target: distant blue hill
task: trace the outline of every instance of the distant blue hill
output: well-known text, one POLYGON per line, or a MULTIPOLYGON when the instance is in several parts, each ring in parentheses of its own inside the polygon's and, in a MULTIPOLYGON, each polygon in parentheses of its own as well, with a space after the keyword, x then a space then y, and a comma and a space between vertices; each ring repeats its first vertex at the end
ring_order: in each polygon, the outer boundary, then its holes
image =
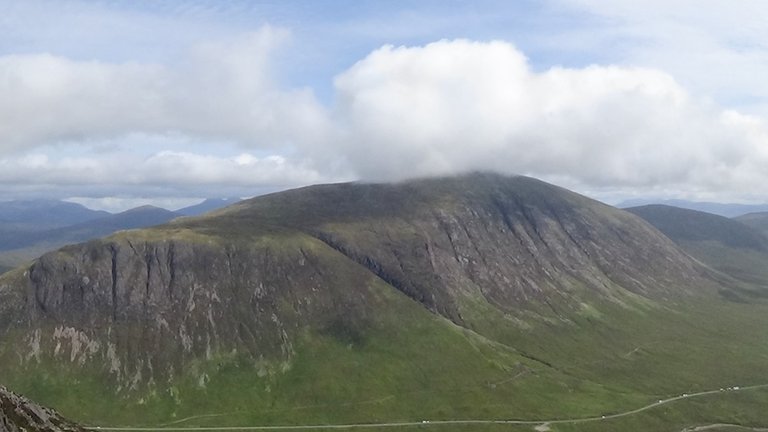
POLYGON ((164 209, 152 206, 143 206, 116 214, 108 214, 104 217, 62 227, 32 232, 5 233, 0 239, 0 251, 4 251, 45 245, 49 249, 72 243, 76 243, 108 235, 116 231, 146 227, 161 224, 181 215, 164 209))
POLYGON ((152 206, 143 206, 115 214, 92 210, 78 204, 54 200, 40 200, 0 202, 0 273, 35 258, 46 252, 68 244, 81 242, 108 235, 116 231, 130 229, 147 227, 164 223, 181 216, 196 216, 239 202, 240 198, 212 198, 195 205, 172 211, 152 206))
POLYGON ((635 199, 622 202, 616 206, 620 208, 626 208, 657 204, 670 206, 705 212, 731 218, 741 216, 749 213, 762 212, 768 212, 768 204, 754 204, 756 205, 743 204, 700 202, 674 199, 664 200, 640 199, 635 199))
MULTIPOLYGON (((77 243, 108 235, 116 231, 130 229, 147 227, 164 223, 183 215, 163 209, 151 206, 143 206, 116 214, 112 214, 104 212, 96 212, 105 216, 65 226, 57 226, 51 229, 49 223, 31 224, 20 226, 18 222, 0 222, 0 273, 37 257, 48 251, 56 249, 67 244, 77 243)), ((33 211, 31 219, 46 222, 42 216, 36 219, 33 211)))
POLYGON ((85 222, 109 216, 109 212, 88 209, 84 205, 56 200, 17 200, 0 202, 0 225, 29 226, 37 228, 35 229, 61 227, 85 222))

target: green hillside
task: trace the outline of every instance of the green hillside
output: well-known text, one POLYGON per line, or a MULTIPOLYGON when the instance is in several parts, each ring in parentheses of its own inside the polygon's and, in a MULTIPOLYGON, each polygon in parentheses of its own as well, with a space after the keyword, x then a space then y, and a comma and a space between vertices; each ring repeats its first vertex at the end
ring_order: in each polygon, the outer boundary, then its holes
POLYGON ((626 209, 648 221, 693 256, 712 267, 741 282, 747 294, 761 296, 762 290, 754 291, 754 286, 761 288, 768 286, 768 237, 756 227, 744 223, 740 218, 732 219, 707 213, 667 206, 653 205, 626 209))
POLYGON ((768 212, 753 212, 755 213, 750 213, 734 218, 736 220, 746 225, 748 225, 763 232, 764 234, 768 235, 768 212))

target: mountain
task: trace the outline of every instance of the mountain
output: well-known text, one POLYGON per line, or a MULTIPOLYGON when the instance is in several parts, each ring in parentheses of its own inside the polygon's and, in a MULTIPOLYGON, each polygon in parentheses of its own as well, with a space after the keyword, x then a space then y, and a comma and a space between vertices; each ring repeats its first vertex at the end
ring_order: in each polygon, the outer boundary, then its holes
POLYGON ((690 254, 716 269, 745 282, 767 285, 768 275, 768 237, 760 230, 736 220, 713 214, 663 205, 650 205, 625 209, 643 218, 670 238, 690 254))
POLYGON ((78 224, 47 232, 45 237, 52 238, 70 243, 78 242, 93 238, 110 234, 116 231, 133 229, 147 227, 164 223, 180 216, 181 214, 161 208, 149 205, 145 205, 116 214, 84 223, 78 224))
POLYGON ((28 235, 69 225, 81 223, 108 216, 107 212, 91 210, 79 204, 53 200, 21 200, 17 201, 0 202, 0 248, 7 249, 9 245, 28 235))
POLYGON ((602 430, 678 430, 707 421, 758 424, 765 409, 760 391, 691 402, 673 396, 728 387, 761 384, 768 371, 768 347, 764 342, 768 304, 685 253, 671 240, 637 216, 531 178, 474 174, 391 184, 352 183, 314 186, 253 198, 206 216, 178 219, 154 228, 120 232, 104 238, 62 248, 0 277, 0 375, 7 385, 80 421, 103 426, 235 426, 386 423, 455 420, 483 428, 472 420, 531 419, 555 430, 593 430, 581 419, 628 411, 627 418, 615 417, 602 430), (636 410, 668 397, 672 402, 661 410, 636 410))
POLYGON ((91 210, 79 204, 54 200, 19 200, 17 201, 0 202, 0 230, 6 225, 53 228, 80 223, 107 216, 108 212, 91 210))
POLYGON ((240 198, 209 198, 198 204, 176 210, 175 212, 187 216, 196 216, 231 205, 240 201, 240 198))
POLYGON ((0 432, 83 432, 84 429, 62 418, 59 414, 52 410, 40 406, 0 386, 0 432))
POLYGON ((768 204, 741 204, 725 203, 699 202, 675 199, 663 200, 635 199, 624 201, 616 206, 622 208, 640 207, 648 205, 663 205, 699 211, 731 218, 754 212, 764 212, 768 211, 768 204))
POLYGON ((627 208, 626 210, 643 218, 670 238, 678 242, 695 242, 714 241, 735 248, 751 249, 763 252, 768 252, 768 239, 756 230, 746 225, 728 218, 704 212, 663 205, 650 205, 641 207, 627 208))
POLYGON ((43 254, 67 244, 80 242, 110 234, 116 231, 146 227, 164 223, 182 215, 161 208, 150 206, 143 206, 120 213, 99 218, 67 226, 52 229, 9 233, 0 242, 0 265, 19 265, 43 254))
MULTIPOLYGON (((13 201, 0 202, 0 251, 14 248, 18 242, 42 232, 74 224, 82 223, 110 215, 106 212, 91 210, 78 204, 54 200, 19 200, 13 201)), ((0 274, 53 248, 32 251, 19 254, 6 254, 0 253, 0 274)))
POLYGON ((67 226, 43 231, 10 237, 0 245, 0 250, 9 250, 32 246, 44 242, 48 244, 61 246, 65 244, 80 242, 93 238, 104 236, 119 230, 133 229, 156 225, 167 222, 181 215, 155 206, 143 206, 115 214, 67 226))
POLYGON ((764 234, 768 235, 768 212, 757 212, 753 213, 750 213, 734 218, 738 221, 746 225, 748 225, 763 232, 764 234))

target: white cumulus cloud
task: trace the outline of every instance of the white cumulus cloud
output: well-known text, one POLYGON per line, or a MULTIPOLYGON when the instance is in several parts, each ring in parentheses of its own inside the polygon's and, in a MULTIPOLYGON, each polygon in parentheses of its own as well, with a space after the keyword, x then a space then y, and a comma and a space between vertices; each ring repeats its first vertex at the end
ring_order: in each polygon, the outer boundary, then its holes
POLYGON ((105 139, 136 133, 155 134, 177 133, 217 140, 226 139, 252 147, 275 148, 306 142, 324 132, 325 112, 308 89, 281 89, 271 75, 269 57, 287 35, 285 31, 264 26, 261 30, 221 42, 202 44, 194 48, 184 60, 174 64, 109 63, 95 61, 77 61, 47 54, 6 55, 0 57, 0 143, 0 150, 27 150, 33 147, 64 141, 83 141, 105 139))
POLYGON ((703 99, 691 96, 672 76, 655 69, 596 65, 575 69, 556 67, 542 71, 533 71, 522 53, 507 42, 482 43, 459 40, 438 42, 419 47, 385 47, 378 49, 336 78, 338 106, 335 118, 343 135, 341 152, 359 177, 384 180, 486 169, 558 179, 571 186, 645 188, 712 189, 735 193, 756 187, 766 179, 768 132, 762 120, 723 109, 703 99))
POLYGON ((768 200, 761 188, 768 180, 768 129, 763 118, 727 109, 689 90, 661 69, 610 65, 534 70, 523 52, 505 41, 445 40, 421 46, 382 46, 336 76, 331 105, 323 105, 308 88, 284 88, 273 75, 271 64, 288 32, 266 26, 260 31, 194 47, 178 61, 165 64, 80 61, 48 54, 0 55, 0 181, 5 195, 47 190, 81 197, 123 194, 187 197, 205 196, 211 190, 244 196, 250 190, 345 179, 390 180, 482 170, 537 176, 588 192, 633 195, 660 191, 678 196, 768 200), (143 145, 134 137, 149 137, 143 145))
POLYGON ((168 197, 250 196, 258 193, 313 183, 333 181, 339 179, 326 177, 309 166, 278 155, 259 157, 249 153, 243 153, 233 157, 227 157, 178 151, 162 151, 145 157, 121 153, 54 158, 42 153, 34 153, 18 157, 0 159, 0 183, 7 188, 12 186, 19 194, 8 196, 14 198, 51 194, 66 197, 98 197, 119 196, 168 197))

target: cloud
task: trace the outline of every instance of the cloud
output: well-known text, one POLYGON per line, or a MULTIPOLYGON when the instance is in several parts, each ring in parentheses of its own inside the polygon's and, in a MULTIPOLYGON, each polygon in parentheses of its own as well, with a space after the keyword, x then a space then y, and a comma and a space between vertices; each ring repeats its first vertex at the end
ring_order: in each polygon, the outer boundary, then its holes
POLYGON ((47 54, 0 56, 0 150, 24 150, 57 142, 102 140, 134 133, 158 134, 177 133, 214 140, 230 140, 250 147, 273 148, 308 142, 309 138, 321 135, 325 127, 325 112, 308 89, 281 90, 271 76, 269 57, 287 36, 285 31, 265 26, 261 30, 217 43, 202 44, 196 47, 185 60, 173 65, 79 61, 47 54))
POLYGON ((258 157, 247 152, 231 157, 174 151, 161 151, 145 158, 128 153, 112 153, 53 159, 44 153, 33 153, 18 157, 0 159, 0 184, 18 191, 18 196, 8 196, 15 199, 27 196, 50 195, 68 197, 77 196, 82 198, 112 196, 177 197, 238 196, 249 196, 261 192, 314 183, 338 180, 324 175, 303 164, 291 161, 280 155, 258 157))
POLYGON ((768 200, 768 193, 757 193, 768 178, 768 128, 760 117, 724 108, 687 90, 675 77, 659 69, 613 65, 594 65, 578 68, 533 69, 524 53, 506 41, 445 40, 421 46, 380 47, 335 77, 331 106, 322 105, 309 88, 286 88, 273 75, 272 64, 291 34, 268 26, 256 32, 196 45, 176 61, 163 64, 83 61, 48 54, 0 55, 0 183, 5 195, 46 191, 64 196, 99 197, 123 194, 184 197, 214 195, 253 195, 247 191, 346 179, 391 180, 483 170, 540 177, 583 191, 631 194, 654 192, 689 196, 706 194, 768 200), (149 137, 142 143, 127 137, 149 137))
MULTIPOLYGON (((722 104, 755 114, 768 115, 768 87, 762 77, 768 75, 768 48, 764 42, 768 37, 768 28, 764 24, 768 18, 768 10, 762 0, 746 0, 728 3, 709 0, 685 0, 673 2, 654 0, 640 2, 627 0, 604 1, 592 0, 552 0, 553 7, 568 13, 578 13, 592 17, 593 24, 588 31, 580 32, 581 36, 588 39, 589 45, 581 47, 591 52, 609 52, 614 63, 643 65, 663 70, 673 75, 688 89, 697 94, 704 94, 722 104)), ((582 38, 566 30, 552 37, 552 44, 582 42, 582 38)))
POLYGON ((764 123, 757 118, 722 109, 708 101, 692 97, 672 76, 655 69, 595 65, 577 69, 556 67, 540 72, 532 71, 524 55, 508 42, 482 43, 458 40, 437 42, 420 47, 385 47, 378 49, 336 78, 338 107, 335 116, 345 136, 340 150, 359 177, 380 180, 401 179, 416 175, 435 175, 484 169, 558 179, 573 187, 599 187, 652 188, 656 186, 694 190, 708 188, 735 193, 766 181, 768 133, 764 123))

